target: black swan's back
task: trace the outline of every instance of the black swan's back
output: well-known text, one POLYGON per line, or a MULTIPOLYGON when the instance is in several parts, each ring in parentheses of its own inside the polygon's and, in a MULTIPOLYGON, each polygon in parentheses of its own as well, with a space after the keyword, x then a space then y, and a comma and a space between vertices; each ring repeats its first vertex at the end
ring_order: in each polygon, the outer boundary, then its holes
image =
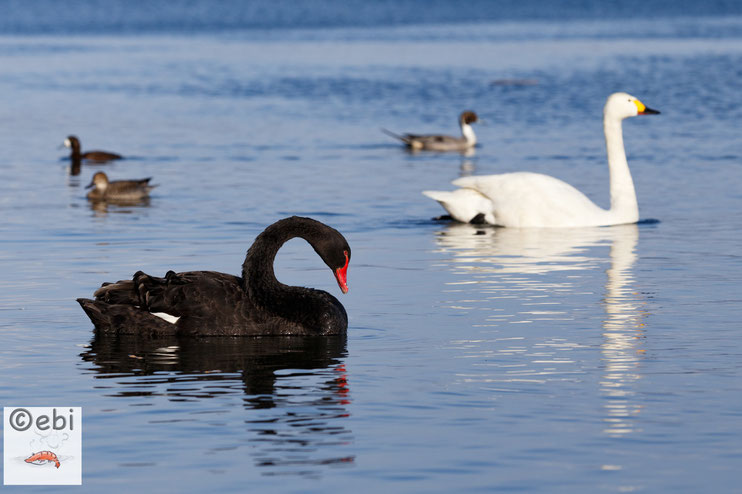
POLYGON ((249 250, 243 264, 242 277, 210 271, 196 271, 180 273, 168 272, 162 279, 138 271, 132 279, 105 284, 95 292, 95 300, 77 299, 98 330, 126 334, 152 333, 206 335, 319 335, 342 334, 347 330, 348 318, 344 307, 333 295, 321 290, 283 285, 275 277, 273 265, 277 251, 289 239, 298 237, 306 239, 333 272, 342 291, 347 292, 346 276, 351 251, 344 237, 334 229, 310 218, 292 217, 276 222, 259 235, 249 250))

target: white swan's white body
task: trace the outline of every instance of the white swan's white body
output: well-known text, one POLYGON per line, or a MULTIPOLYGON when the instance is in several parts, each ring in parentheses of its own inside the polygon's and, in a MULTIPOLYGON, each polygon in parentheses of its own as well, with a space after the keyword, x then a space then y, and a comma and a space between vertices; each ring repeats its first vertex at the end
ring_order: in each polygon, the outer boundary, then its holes
POLYGON ((454 219, 463 222, 473 221, 508 227, 578 227, 603 226, 638 222, 639 216, 638 205, 633 182, 625 155, 621 125, 624 118, 641 114, 660 113, 645 107, 638 99, 625 93, 614 93, 608 99, 604 108, 604 129, 610 174, 610 186, 611 208, 606 210, 596 205, 580 191, 563 181, 547 175, 527 172, 518 172, 495 175, 463 177, 452 182, 461 189, 450 191, 423 191, 425 195, 439 202, 454 219))

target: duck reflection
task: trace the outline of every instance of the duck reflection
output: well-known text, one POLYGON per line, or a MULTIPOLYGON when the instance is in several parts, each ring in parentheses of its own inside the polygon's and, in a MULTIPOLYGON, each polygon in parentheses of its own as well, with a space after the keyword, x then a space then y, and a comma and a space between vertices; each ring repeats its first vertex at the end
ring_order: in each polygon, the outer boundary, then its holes
POLYGON ((465 151, 461 153, 461 158, 459 174, 460 177, 471 176, 476 170, 476 166, 475 161, 476 152, 475 148, 470 148, 465 151))
MULTIPOLYGON (((641 377, 641 360, 643 352, 645 304, 635 287, 633 271, 639 234, 638 225, 624 225, 602 228, 556 229, 515 229, 457 224, 448 225, 436 235, 439 252, 453 254, 449 261, 454 272, 465 275, 465 280, 449 283, 453 285, 475 284, 479 293, 497 295, 489 298, 516 299, 521 305, 555 303, 553 299, 565 296, 585 295, 584 285, 570 280, 571 271, 596 271, 604 265, 605 259, 595 253, 595 247, 610 245, 609 261, 604 288, 601 350, 602 370, 600 389, 605 401, 603 419, 606 425, 603 432, 610 435, 624 435, 635 431, 634 417, 641 411, 641 405, 636 402, 634 385, 641 377), (561 272, 558 276, 542 276, 561 272)), ((560 319, 570 321, 562 311, 540 311, 542 321, 560 319)), ((528 311, 518 315, 529 315, 532 322, 540 317, 528 311)), ((493 321, 502 324, 506 314, 493 321)), ((547 342, 540 342, 539 347, 548 346, 547 342)), ((468 299, 468 305, 479 301, 468 299)), ((531 374, 540 374, 535 368, 531 374)))
POLYGON ((69 174, 72 176, 77 176, 80 174, 82 161, 80 158, 76 159, 72 158, 71 161, 69 170, 69 174))
POLYGON ((307 466, 354 462, 354 457, 321 457, 322 447, 350 443, 349 432, 341 420, 348 417, 349 389, 342 360, 346 355, 346 337, 295 337, 239 338, 222 337, 182 338, 173 337, 153 338, 130 335, 107 335, 97 332, 81 359, 92 364, 97 378, 118 381, 112 388, 116 397, 147 399, 153 396, 165 396, 172 401, 192 401, 223 397, 227 394, 244 393, 243 402, 245 409, 265 412, 246 417, 255 464, 261 467, 284 467, 281 473, 310 473, 307 466), (301 472, 284 471, 296 467, 302 468, 301 472), (304 388, 296 384, 312 381, 304 388))
POLYGON ((137 200, 122 200, 118 199, 112 200, 88 200, 91 211, 97 216, 105 216, 110 213, 130 213, 137 208, 146 208, 150 206, 150 199, 149 197, 137 200))

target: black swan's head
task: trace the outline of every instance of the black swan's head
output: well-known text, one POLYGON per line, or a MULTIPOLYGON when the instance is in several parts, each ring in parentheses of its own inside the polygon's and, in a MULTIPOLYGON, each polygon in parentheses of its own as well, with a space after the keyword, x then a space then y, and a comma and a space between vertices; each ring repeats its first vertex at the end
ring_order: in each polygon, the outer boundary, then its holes
POLYGON ((323 227, 320 231, 318 236, 311 242, 315 250, 327 265, 332 270, 338 284, 343 293, 348 293, 347 278, 347 271, 351 255, 351 250, 345 238, 336 230, 326 225, 319 223, 323 227))
MULTIPOLYGON (((278 221, 266 228, 264 232, 260 234, 253 245, 249 250, 243 268, 243 272, 256 261, 259 266, 261 259, 268 261, 272 264, 276 252, 284 242, 292 238, 299 237, 306 240, 332 271, 340 288, 344 294, 348 292, 347 279, 347 271, 351 255, 351 250, 346 240, 341 233, 331 227, 311 218, 293 216, 278 221)), ((245 274, 246 279, 251 279, 255 276, 245 274)))

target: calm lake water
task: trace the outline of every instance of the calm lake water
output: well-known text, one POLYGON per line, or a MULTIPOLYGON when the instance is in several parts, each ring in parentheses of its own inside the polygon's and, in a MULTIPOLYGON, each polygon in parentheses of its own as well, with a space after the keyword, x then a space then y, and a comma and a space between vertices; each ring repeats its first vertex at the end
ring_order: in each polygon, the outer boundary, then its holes
POLYGON ((462 9, 437 1, 417 20, 418 2, 333 2, 298 11, 292 2, 175 3, 127 15, 126 3, 88 1, 12 3, 0 23, 0 406, 83 406, 83 491, 426 492, 740 492, 742 435, 742 232, 742 96, 742 12, 737 4, 632 2, 600 8, 588 3, 510 2, 508 9, 475 0, 462 9), (138 269, 160 276, 168 270, 207 269, 238 273, 247 248, 263 227, 291 213, 312 216, 342 231, 353 248, 348 295, 341 295, 330 273, 307 244, 294 239, 278 254, 277 275, 285 283, 321 288, 335 294, 347 308, 351 325, 345 339, 176 339, 98 338, 74 298, 90 296, 101 282, 128 278, 138 269), (601 122, 604 98, 616 90, 628 91, 663 114, 624 122, 625 141, 643 218, 639 225, 565 230, 509 230, 434 221, 444 211, 420 191, 446 188, 459 175, 528 170, 556 175, 584 191, 600 205, 608 206, 608 178, 601 122), (487 123, 476 127, 480 143, 474 154, 409 154, 378 130, 457 133, 457 114, 473 108, 487 123), (83 188, 100 168, 113 179, 151 177, 159 185, 146 205, 91 206, 83 188), (128 159, 72 175, 60 144, 68 134, 77 134, 84 148, 118 151, 128 159))

